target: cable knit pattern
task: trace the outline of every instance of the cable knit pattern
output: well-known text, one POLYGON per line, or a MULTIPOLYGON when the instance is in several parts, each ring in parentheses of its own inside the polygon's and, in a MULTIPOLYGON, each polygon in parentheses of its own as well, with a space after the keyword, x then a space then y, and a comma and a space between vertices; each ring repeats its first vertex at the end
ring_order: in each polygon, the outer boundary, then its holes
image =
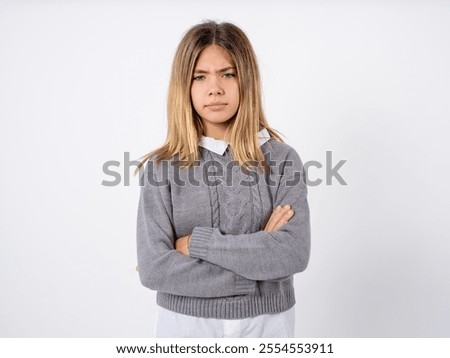
POLYGON ((232 234, 245 233, 249 233, 252 229, 250 220, 244 220, 245 217, 250 218, 252 217, 252 204, 249 195, 248 187, 247 187, 240 182, 245 179, 243 176, 239 167, 234 166, 231 174, 232 186, 222 186, 223 192, 223 197, 222 206, 224 213, 225 220, 223 228, 225 232, 232 234))
MULTIPOLYGON (((220 227, 220 202, 218 190, 218 185, 214 185, 210 184, 212 185, 208 185, 210 201, 211 213, 211 227, 220 227)), ((211 167, 213 169, 212 174, 213 172, 212 178, 208 175, 209 180, 213 183, 215 183, 217 179, 217 168, 213 165, 208 167, 210 168, 205 167, 204 170, 211 171, 211 167)), ((211 163, 214 159, 208 150, 208 157, 211 163)))
MULTIPOLYGON (((254 184, 249 186, 250 196, 252 205, 251 222, 252 222, 251 227, 251 232, 258 231, 262 229, 261 227, 263 219, 263 204, 260 190, 258 184, 254 184)), ((250 177, 249 181, 250 180, 256 180, 250 177)), ((259 180, 262 180, 260 176, 259 180)))

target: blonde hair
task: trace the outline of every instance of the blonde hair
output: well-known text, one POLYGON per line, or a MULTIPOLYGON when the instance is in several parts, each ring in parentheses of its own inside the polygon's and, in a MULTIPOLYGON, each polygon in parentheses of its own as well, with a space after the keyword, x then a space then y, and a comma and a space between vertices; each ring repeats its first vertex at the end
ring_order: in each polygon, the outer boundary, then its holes
POLYGON ((156 155, 155 160, 156 164, 163 160, 168 160, 178 153, 179 159, 188 168, 199 159, 198 143, 204 131, 203 123, 193 107, 190 92, 195 65, 200 54, 207 46, 215 44, 227 50, 235 65, 238 79, 240 101, 238 110, 226 131, 225 140, 229 142, 233 159, 246 169, 250 169, 255 162, 261 164, 265 171, 269 170, 265 162, 258 138, 258 132, 265 128, 273 139, 283 142, 280 135, 268 125, 262 106, 260 76, 256 57, 250 42, 244 32, 237 26, 227 22, 217 23, 213 21, 207 21, 192 27, 186 32, 177 48, 173 62, 168 94, 167 110, 168 128, 165 143, 160 147, 141 157, 134 176, 150 157, 156 155))

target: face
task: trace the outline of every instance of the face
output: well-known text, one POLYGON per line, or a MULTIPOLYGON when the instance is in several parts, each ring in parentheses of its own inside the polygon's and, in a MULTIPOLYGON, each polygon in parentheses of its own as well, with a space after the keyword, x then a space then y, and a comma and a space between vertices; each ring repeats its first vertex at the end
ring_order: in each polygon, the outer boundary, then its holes
POLYGON ((201 118, 206 131, 205 135, 214 137, 220 139, 223 135, 230 122, 229 120, 236 114, 239 106, 239 87, 236 69, 231 57, 225 49, 216 45, 210 45, 203 50, 198 57, 193 76, 191 87, 191 97, 195 111, 201 118))

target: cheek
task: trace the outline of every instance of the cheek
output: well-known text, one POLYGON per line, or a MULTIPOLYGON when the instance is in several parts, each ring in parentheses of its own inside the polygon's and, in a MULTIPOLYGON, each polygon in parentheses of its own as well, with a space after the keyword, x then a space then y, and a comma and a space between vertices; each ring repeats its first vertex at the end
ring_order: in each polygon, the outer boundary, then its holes
POLYGON ((197 92, 195 88, 191 88, 191 100, 196 111, 199 106, 199 97, 197 92))
POLYGON ((239 87, 237 85, 236 87, 233 93, 234 93, 234 98, 235 106, 238 107, 240 103, 239 87))

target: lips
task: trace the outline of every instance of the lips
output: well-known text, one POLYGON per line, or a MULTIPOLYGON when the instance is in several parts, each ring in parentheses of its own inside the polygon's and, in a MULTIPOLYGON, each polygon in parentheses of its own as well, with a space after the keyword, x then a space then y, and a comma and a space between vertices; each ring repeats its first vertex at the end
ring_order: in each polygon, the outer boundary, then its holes
POLYGON ((226 103, 220 102, 215 102, 208 104, 205 106, 210 107, 218 107, 226 105, 226 103))

